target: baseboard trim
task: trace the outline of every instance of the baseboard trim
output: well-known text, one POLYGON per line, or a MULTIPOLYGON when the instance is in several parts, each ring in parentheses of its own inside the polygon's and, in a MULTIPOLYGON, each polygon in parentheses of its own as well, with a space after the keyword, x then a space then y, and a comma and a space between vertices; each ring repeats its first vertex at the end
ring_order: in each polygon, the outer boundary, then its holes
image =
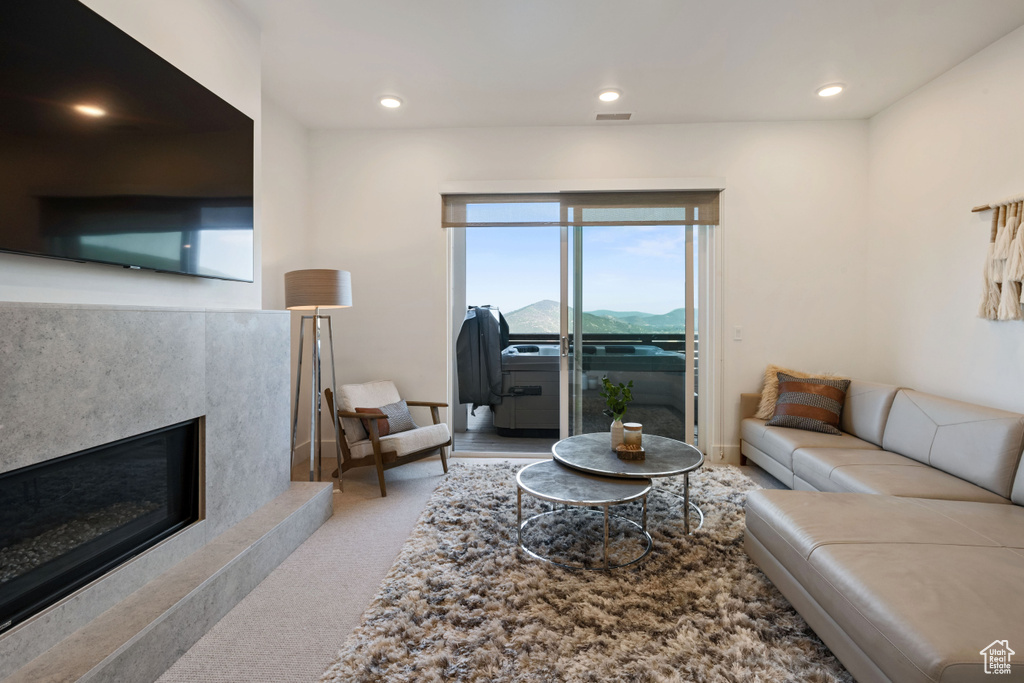
MULTIPOLYGON (((310 456, 310 442, 308 439, 296 445, 292 452, 292 461, 291 463, 293 468, 303 463, 308 465, 310 456)), ((326 469, 327 463, 331 463, 332 471, 337 468, 336 460, 337 456, 335 450, 335 441, 325 439, 321 441, 322 452, 321 450, 322 464, 326 469)))
POLYGON ((551 459, 552 456, 550 451, 539 451, 534 453, 514 452, 497 452, 475 451, 457 451, 448 456, 451 458, 497 458, 513 460, 518 459, 526 459, 530 460, 541 459, 551 459))

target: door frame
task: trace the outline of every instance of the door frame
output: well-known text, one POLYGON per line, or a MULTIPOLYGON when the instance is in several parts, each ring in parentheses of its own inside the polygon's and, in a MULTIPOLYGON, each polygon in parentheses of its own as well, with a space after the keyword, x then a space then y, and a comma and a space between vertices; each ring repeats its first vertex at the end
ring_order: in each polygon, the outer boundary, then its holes
MULTIPOLYGON (((726 179, 719 177, 693 177, 688 178, 454 181, 440 183, 438 190, 438 215, 442 214, 442 195, 459 194, 524 194, 565 192, 666 191, 720 191, 719 224, 707 231, 710 239, 700 240, 699 252, 693 256, 703 267, 699 269, 701 291, 707 291, 708 310, 699 312, 698 329, 712 332, 712 344, 701 344, 700 356, 701 368, 698 387, 698 419, 708 437, 707 441, 702 440, 701 449, 708 461, 720 462, 724 460, 724 397, 721 389, 724 379, 724 280, 725 258, 722 239, 725 216, 726 179)), ((446 356, 447 402, 451 408, 446 413, 446 421, 454 436, 456 425, 455 413, 462 409, 457 402, 455 342, 465 314, 465 240, 456 239, 452 230, 442 229, 445 234, 446 248, 446 270, 447 352, 446 356), (455 254, 461 250, 461 268, 455 254), (461 295, 455 290, 461 283, 461 295)), ((505 458, 551 456, 547 454, 452 452, 463 457, 501 457, 505 458)), ((562 396, 568 396, 568 357, 560 354, 560 391, 562 396), (566 365, 566 371, 561 370, 562 363, 566 365)), ((568 261, 568 230, 563 220, 562 237, 563 264, 568 261)), ((568 410, 561 408, 560 424, 563 434, 568 428, 568 410)), ((563 290, 563 316, 568 293, 563 290)), ((566 277, 562 277, 562 287, 567 285, 566 277)), ((567 330, 567 318, 561 328, 567 330)))

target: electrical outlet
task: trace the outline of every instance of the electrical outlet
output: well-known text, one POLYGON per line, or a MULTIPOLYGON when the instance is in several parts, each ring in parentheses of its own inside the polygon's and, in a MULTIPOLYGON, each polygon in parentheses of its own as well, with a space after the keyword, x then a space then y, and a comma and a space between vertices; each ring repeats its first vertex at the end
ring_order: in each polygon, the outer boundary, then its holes
POLYGON ((734 332, 733 339, 736 341, 742 341, 742 326, 734 326, 734 332))

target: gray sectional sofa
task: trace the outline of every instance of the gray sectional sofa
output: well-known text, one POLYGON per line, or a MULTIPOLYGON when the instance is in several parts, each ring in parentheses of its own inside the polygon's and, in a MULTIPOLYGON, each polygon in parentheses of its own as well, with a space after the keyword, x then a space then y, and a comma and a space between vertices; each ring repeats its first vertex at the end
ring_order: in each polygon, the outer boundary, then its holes
MULTIPOLYGON (((991 681, 983 649, 998 643, 1021 652, 1010 658, 1010 671, 993 680, 1024 681, 1024 504, 1024 468, 1019 467, 1024 446, 1024 415, 973 405, 898 387, 852 380, 843 411, 840 436, 766 426, 765 421, 747 417, 741 422, 741 452, 796 491, 758 490, 748 496, 745 546, 750 555, 858 681, 991 681)), ((743 408, 748 416, 756 410, 757 395, 743 395, 743 408)))

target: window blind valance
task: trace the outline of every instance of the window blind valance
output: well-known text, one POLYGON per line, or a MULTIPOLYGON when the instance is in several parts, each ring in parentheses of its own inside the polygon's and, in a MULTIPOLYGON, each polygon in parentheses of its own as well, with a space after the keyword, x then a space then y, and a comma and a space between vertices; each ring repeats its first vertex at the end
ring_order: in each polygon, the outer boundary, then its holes
POLYGON ((442 228, 470 227, 599 226, 670 226, 719 225, 719 191, 653 191, 643 192, 625 191, 621 192, 574 192, 531 194, 515 194, 443 195, 442 228))

